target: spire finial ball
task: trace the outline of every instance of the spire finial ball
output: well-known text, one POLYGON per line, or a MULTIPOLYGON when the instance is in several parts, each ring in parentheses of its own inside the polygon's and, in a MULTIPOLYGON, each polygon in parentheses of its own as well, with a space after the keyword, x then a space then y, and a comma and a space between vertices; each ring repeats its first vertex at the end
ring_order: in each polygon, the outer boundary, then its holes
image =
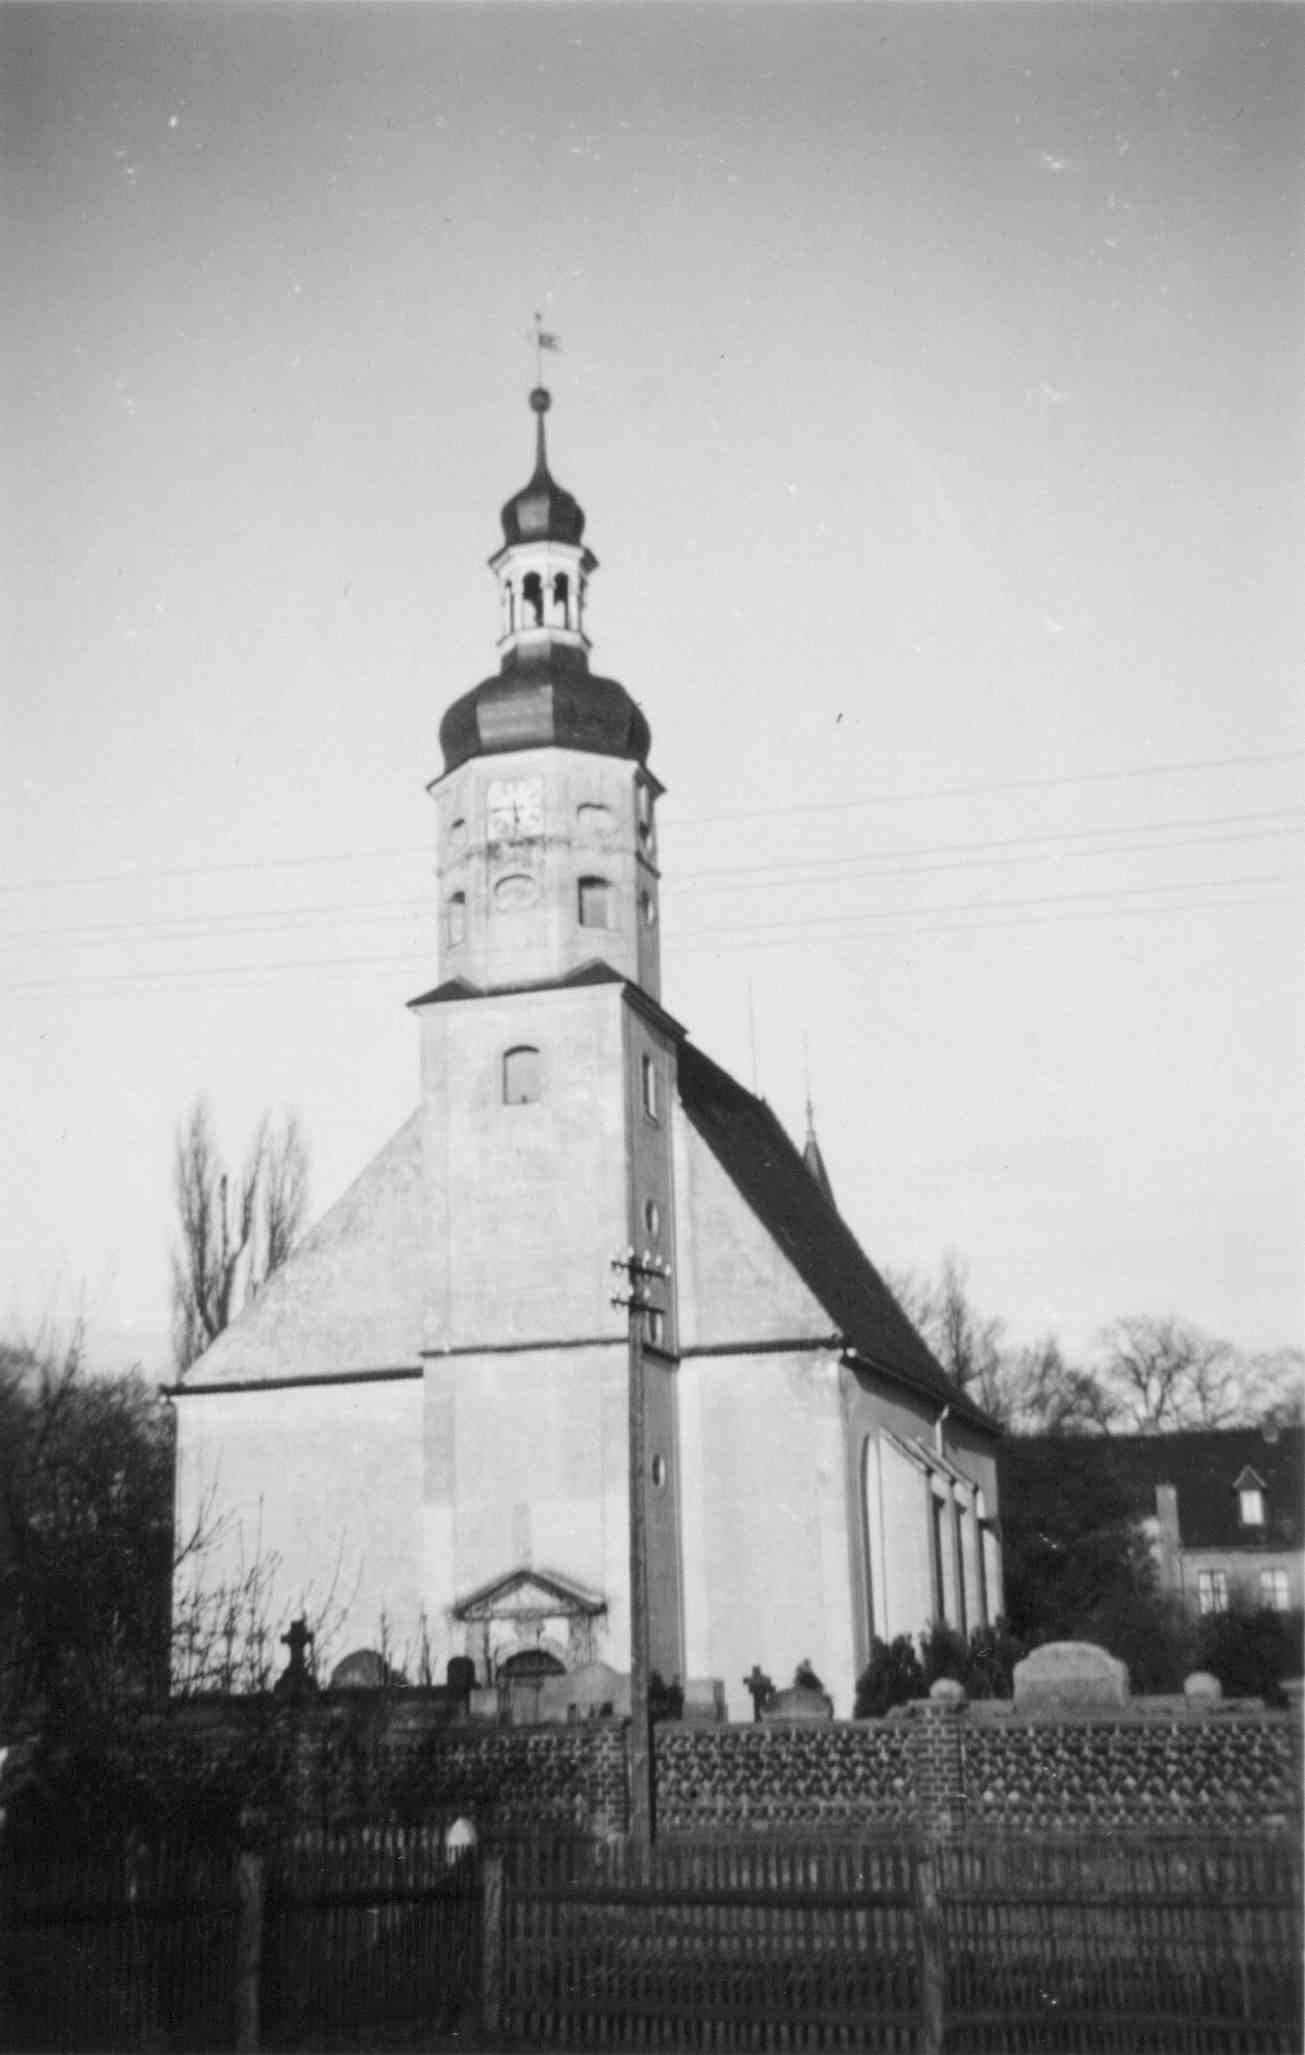
POLYGON ((551 396, 547 389, 540 387, 535 387, 529 395, 529 403, 532 410, 538 415, 544 415, 551 408, 551 396))

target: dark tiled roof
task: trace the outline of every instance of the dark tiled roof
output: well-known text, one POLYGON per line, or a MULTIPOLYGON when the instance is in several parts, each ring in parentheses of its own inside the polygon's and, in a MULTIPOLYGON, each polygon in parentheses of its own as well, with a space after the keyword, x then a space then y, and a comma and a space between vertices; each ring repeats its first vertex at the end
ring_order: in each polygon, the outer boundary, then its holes
POLYGON ((445 775, 472 757, 539 747, 562 747, 645 762, 652 741, 648 723, 641 709, 619 681, 589 673, 585 653, 551 645, 547 653, 507 660, 498 674, 485 679, 450 705, 442 719, 439 732, 445 775))
POLYGON ((924 1344, 830 1200, 825 1197, 774 1113, 687 1041, 679 1049, 678 1081, 685 1114, 740 1193, 832 1319, 848 1347, 873 1367, 899 1380, 977 1425, 993 1427, 989 1417, 962 1395, 924 1344))
MULTIPOLYGON (((1267 1441, 1261 1427, 1139 1435, 1072 1438, 1072 1457, 1079 1472, 1099 1465, 1099 1473, 1122 1486, 1137 1518, 1155 1517, 1155 1486, 1166 1483, 1176 1489, 1180 1541, 1184 1548, 1238 1549, 1300 1547, 1305 1493, 1305 1428, 1283 1426, 1275 1441, 1267 1441), (1264 1529, 1248 1528, 1240 1522, 1237 1479, 1249 1468, 1264 1485, 1266 1519, 1264 1529)), ((1071 1453, 1070 1437, 1009 1437, 1002 1453, 1003 1489, 1012 1502, 1019 1496, 1021 1471, 1045 1477, 1045 1465, 1071 1453)))

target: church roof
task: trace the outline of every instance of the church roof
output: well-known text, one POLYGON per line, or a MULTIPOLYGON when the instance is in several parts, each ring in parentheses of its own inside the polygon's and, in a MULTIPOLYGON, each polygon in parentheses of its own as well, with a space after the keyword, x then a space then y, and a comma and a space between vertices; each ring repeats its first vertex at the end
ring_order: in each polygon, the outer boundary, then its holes
POLYGON ((687 1041, 677 1052, 680 1098, 687 1118, 838 1329, 846 1347, 868 1365, 951 1407, 954 1416, 991 1429, 994 1423, 950 1380, 918 1334, 771 1110, 687 1041))

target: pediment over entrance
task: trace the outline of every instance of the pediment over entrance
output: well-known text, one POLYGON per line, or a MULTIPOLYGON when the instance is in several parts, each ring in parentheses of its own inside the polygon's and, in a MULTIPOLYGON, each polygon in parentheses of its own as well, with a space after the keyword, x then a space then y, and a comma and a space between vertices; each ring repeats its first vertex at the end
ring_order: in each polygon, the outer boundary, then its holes
POLYGON ((465 1622, 510 1621, 523 1625, 561 1618, 591 1619, 606 1611, 606 1602, 601 1596, 558 1574, 522 1566, 462 1597, 453 1608, 454 1619, 465 1622))

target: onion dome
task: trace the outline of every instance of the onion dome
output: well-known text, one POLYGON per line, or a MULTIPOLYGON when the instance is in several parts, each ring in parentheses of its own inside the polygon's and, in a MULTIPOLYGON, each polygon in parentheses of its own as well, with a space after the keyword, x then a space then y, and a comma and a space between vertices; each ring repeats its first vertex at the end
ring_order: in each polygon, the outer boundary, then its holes
POLYGON ((471 757, 533 747, 554 746, 645 762, 652 742, 648 722, 633 698, 618 681, 590 674, 584 661, 565 661, 567 653, 553 650, 545 661, 520 663, 485 680, 452 704, 442 719, 439 736, 446 774, 471 757))
POLYGON ((507 546, 528 542, 555 541, 579 545, 583 535, 585 516, 577 501, 553 480, 548 469, 544 421, 552 400, 547 390, 539 386, 530 393, 530 405, 536 416, 536 466, 529 483, 505 503, 500 516, 507 546))

